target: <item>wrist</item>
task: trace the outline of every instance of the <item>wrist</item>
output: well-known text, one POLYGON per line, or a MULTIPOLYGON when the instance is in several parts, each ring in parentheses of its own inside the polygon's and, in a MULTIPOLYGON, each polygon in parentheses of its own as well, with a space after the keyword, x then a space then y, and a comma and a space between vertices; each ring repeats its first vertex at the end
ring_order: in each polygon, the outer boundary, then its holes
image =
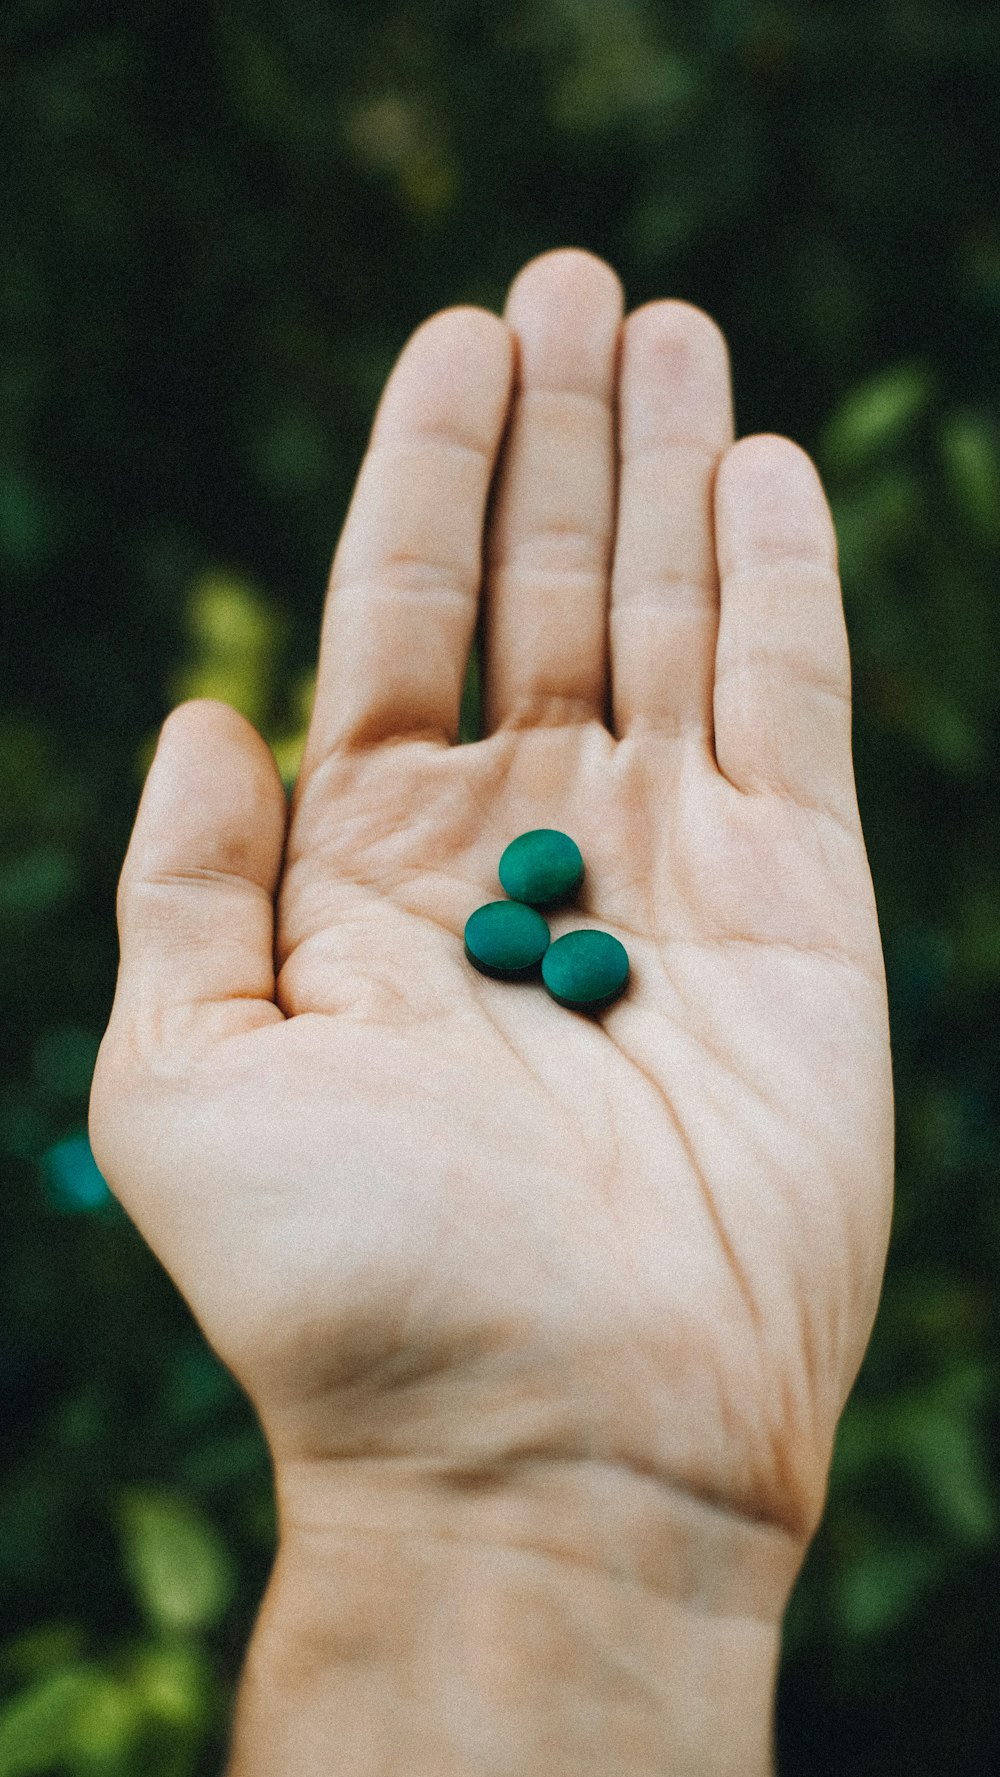
POLYGON ((785 1532, 666 1488, 658 1479, 600 1464, 537 1461, 527 1464, 517 1486, 442 1487, 385 1464, 294 1464, 278 1474, 281 1535, 278 1559, 249 1653, 239 1703, 230 1777, 261 1777, 280 1770, 301 1777, 387 1777, 405 1767, 410 1777, 523 1777, 570 1772, 579 1777, 765 1777, 770 1773, 773 1703, 783 1610, 802 1555, 785 1532))

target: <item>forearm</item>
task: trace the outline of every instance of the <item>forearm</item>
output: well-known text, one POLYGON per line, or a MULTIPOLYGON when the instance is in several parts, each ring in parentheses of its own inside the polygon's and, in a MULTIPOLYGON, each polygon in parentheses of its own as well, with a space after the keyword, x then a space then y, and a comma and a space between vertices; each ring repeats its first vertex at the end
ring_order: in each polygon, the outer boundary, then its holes
POLYGON ((518 1492, 460 1500, 408 1485, 367 1487, 359 1474, 329 1490, 305 1485, 306 1509, 294 1527, 289 1524, 251 1646, 240 1694, 229 1777, 525 1777, 769 1777, 781 1610, 798 1558, 781 1531, 737 1521, 714 1507, 665 1497, 660 1484, 640 1476, 546 1474, 543 1466, 518 1492))

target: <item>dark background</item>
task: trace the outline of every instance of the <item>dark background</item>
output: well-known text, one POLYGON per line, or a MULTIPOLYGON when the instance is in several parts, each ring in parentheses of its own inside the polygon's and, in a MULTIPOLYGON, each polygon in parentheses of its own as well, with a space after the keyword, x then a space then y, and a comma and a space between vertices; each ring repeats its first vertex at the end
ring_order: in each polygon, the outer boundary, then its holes
POLYGON ((785 431, 816 455, 836 511, 854 661, 859 789, 887 953, 898 1099, 899 1194, 885 1296, 868 1359, 841 1428, 828 1511, 789 1614, 778 1710, 782 1776, 981 1777, 1000 1771, 998 1401, 997 989, 1000 984, 1000 827, 996 817, 1000 319, 1000 13, 973 5, 647 0, 346 0, 145 0, 132 6, 6 0, 0 20, 0 577, 0 1110, 2 1479, 0 1483, 0 1777, 205 1777, 218 1770, 234 1681, 273 1545, 267 1458, 249 1409, 204 1346, 166 1277, 107 1195, 85 1143, 87 1089, 115 978, 114 888, 152 738, 170 704, 193 692, 223 695, 256 720, 294 775, 328 563, 382 381, 410 329, 437 307, 468 300, 499 308, 511 276, 536 251, 573 243, 605 255, 624 276, 629 306, 670 293, 706 306, 731 341, 739 431, 785 431))

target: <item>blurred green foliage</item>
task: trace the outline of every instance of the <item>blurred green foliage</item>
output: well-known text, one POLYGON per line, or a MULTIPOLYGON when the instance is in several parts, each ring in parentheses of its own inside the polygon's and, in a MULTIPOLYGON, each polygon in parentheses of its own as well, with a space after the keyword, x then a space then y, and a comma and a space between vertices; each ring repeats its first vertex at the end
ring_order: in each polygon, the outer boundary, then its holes
POLYGON ((85 1138, 87 1084, 114 986, 114 884, 155 730, 173 700, 193 692, 226 696, 264 729, 290 782, 301 750, 325 574, 382 380, 409 330, 436 307, 467 300, 500 307, 508 280, 534 251, 571 242, 605 254, 624 276, 630 305, 671 293, 705 305, 729 335, 740 429, 787 431, 817 455, 836 511, 854 661, 858 782, 887 951, 898 1093, 899 1199, 883 1311, 837 1446, 828 1511, 789 1614, 778 1716, 782 1772, 977 1777, 1000 1770, 1000 1702, 994 1655, 998 1589, 997 998, 1000 981, 1000 827, 996 813, 1000 532, 1000 14, 988 4, 848 0, 341 0, 150 0, 131 10, 87 0, 7 0, 1 17, 4 250, 0 258, 0 572, 3 582, 0 839, 3 1476, 0 1497, 0 1777, 195 1777, 218 1770, 235 1677, 274 1541, 267 1456, 251 1413, 96 1173, 85 1138))

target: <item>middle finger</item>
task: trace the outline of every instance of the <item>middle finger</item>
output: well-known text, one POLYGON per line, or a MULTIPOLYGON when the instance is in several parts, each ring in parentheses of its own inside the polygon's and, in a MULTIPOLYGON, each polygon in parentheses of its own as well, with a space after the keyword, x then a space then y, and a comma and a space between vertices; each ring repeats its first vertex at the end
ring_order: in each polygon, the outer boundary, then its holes
POLYGON ((484 729, 603 720, 607 702, 607 603, 614 525, 615 477, 614 398, 623 295, 618 277, 605 262, 577 249, 550 252, 527 264, 513 284, 504 314, 518 345, 517 382, 507 439, 503 450, 488 541, 484 604, 484 729))

